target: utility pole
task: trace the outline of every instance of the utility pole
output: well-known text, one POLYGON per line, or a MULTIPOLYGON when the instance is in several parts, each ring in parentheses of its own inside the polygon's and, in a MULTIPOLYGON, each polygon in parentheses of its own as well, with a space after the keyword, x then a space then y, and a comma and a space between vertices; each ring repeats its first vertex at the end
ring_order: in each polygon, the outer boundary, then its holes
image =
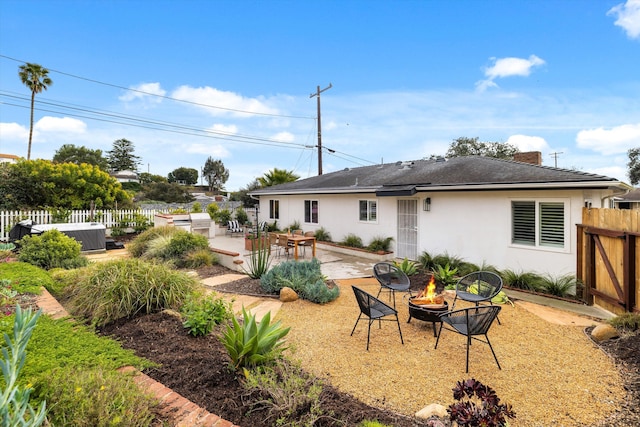
POLYGON ((322 175, 322 150, 321 127, 321 109, 320 94, 328 89, 332 88, 332 84, 329 83, 328 87, 321 90, 319 85, 317 89, 316 93, 310 94, 310 98, 317 97, 317 134, 318 142, 317 146, 318 150, 318 175, 322 175))
POLYGON ((560 154, 563 154, 563 152, 553 152, 555 153, 550 153, 550 156, 554 157, 555 164, 555 168, 557 168, 557 159, 560 154))

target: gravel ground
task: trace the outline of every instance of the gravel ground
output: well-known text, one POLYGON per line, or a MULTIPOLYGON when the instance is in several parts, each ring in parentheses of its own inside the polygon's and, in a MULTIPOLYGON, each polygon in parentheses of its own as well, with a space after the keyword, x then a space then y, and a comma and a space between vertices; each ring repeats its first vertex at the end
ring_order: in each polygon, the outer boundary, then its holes
MULTIPOLYGON (((300 360, 306 369, 367 403, 407 414, 413 414, 430 403, 438 403, 446 406, 453 403, 452 390, 458 380, 474 378, 494 388, 502 401, 512 404, 518 417, 510 426, 582 426, 596 423, 616 411, 622 404, 626 395, 622 379, 612 360, 591 341, 581 327, 553 325, 517 306, 504 305, 500 315, 502 325, 494 323, 488 335, 503 369, 498 369, 487 345, 475 341, 471 347, 469 374, 465 373, 465 337, 449 331, 443 332, 438 349, 434 350, 435 339, 430 324, 414 319, 407 325, 408 311, 400 295, 396 297, 405 344, 401 345, 396 323, 383 322, 380 330, 377 324, 372 325, 370 351, 366 351, 367 322, 361 320, 354 334, 349 336, 359 312, 349 281, 338 281, 341 291, 340 298, 326 305, 319 305, 300 300, 283 306, 277 317, 287 326, 292 327, 288 337, 292 350, 292 358, 300 360)), ((375 295, 379 286, 370 279, 356 285, 375 295)))

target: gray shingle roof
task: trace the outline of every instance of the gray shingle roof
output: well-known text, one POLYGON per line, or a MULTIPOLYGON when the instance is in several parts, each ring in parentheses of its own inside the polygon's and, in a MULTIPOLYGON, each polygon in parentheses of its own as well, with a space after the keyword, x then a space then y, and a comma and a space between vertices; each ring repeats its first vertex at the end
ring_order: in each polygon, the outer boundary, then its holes
POLYGON ((387 191, 390 196, 395 190, 408 195, 417 188, 423 190, 444 190, 448 187, 483 187, 500 188, 511 187, 515 184, 526 184, 530 187, 543 188, 551 186, 564 188, 576 186, 585 187, 590 185, 594 187, 619 187, 620 183, 617 179, 605 176, 577 171, 549 167, 479 156, 455 157, 447 160, 419 160, 353 168, 343 170, 262 189, 251 192, 257 195, 263 194, 312 193, 376 192, 381 193, 387 191))

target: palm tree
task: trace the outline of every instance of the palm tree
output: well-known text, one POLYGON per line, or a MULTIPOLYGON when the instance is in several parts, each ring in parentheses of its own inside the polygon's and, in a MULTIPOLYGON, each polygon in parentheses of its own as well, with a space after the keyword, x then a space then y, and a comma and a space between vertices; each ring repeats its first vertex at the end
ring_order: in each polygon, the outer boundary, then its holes
POLYGON ((267 187, 271 186, 285 183, 289 182, 293 182, 299 179, 298 175, 294 174, 294 172, 283 169, 274 168, 274 169, 264 174, 264 176, 257 179, 262 187, 267 187))
POLYGON ((35 94, 47 89, 53 82, 48 76, 49 70, 38 64, 31 63, 27 63, 19 67, 20 69, 19 76, 23 84, 25 84, 31 91, 31 104, 30 127, 28 147, 27 160, 30 160, 30 156, 32 143, 33 126, 34 118, 34 108, 35 94))

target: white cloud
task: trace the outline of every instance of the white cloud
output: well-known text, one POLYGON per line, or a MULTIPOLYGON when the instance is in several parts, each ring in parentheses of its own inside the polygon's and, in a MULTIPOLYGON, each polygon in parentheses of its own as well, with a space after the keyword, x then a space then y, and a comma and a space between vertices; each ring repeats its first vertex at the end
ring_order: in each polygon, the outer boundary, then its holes
POLYGON ((277 114, 278 111, 267 106, 262 100, 254 98, 245 98, 235 93, 226 91, 222 91, 209 87, 205 87, 195 88, 187 86, 181 86, 173 92, 172 97, 178 99, 200 104, 199 107, 206 109, 207 112, 214 116, 231 114, 240 117, 248 117, 251 116, 243 112, 270 114, 277 114))
POLYGON ((26 142, 28 138, 28 134, 29 130, 23 126, 17 123, 13 122, 14 123, 0 123, 0 135, 2 138, 2 140, 22 140, 22 139, 26 142))
POLYGON ((576 139, 578 148, 589 149, 607 155, 622 153, 633 147, 640 147, 640 123, 636 124, 627 124, 607 129, 601 127, 596 129, 584 130, 578 132, 576 139))
POLYGON ((627 2, 619 4, 610 9, 607 13, 608 16, 614 15, 617 18, 614 24, 622 28, 626 32, 628 37, 633 39, 640 38, 640 0, 627 0, 627 2))
POLYGON ((194 143, 188 145, 185 150, 187 153, 194 154, 202 154, 207 156, 211 156, 215 158, 225 158, 229 156, 229 151, 223 146, 219 144, 210 144, 194 143))
POLYGON ((295 135, 289 132, 279 132, 271 137, 271 139, 281 142, 293 142, 295 139, 295 135))
POLYGON ((512 57, 502 58, 491 58, 493 65, 485 69, 484 73, 487 78, 476 83, 477 90, 483 91, 490 87, 498 87, 494 80, 498 78, 502 78, 514 76, 521 76, 526 77, 530 75, 534 67, 538 67, 545 64, 544 60, 535 55, 531 55, 528 59, 512 57))
POLYGON ((143 83, 136 86, 130 87, 131 90, 127 92, 123 95, 118 98, 121 101, 125 102, 129 102, 133 101, 137 99, 144 99, 150 102, 156 103, 160 103, 163 99, 159 97, 166 96, 166 91, 160 87, 160 83, 143 83))
POLYGON ((236 134, 238 133, 238 129, 236 125, 235 125, 214 124, 213 126, 209 128, 210 131, 219 133, 232 134, 236 134))
POLYGON ((47 132, 48 133, 62 133, 81 134, 86 131, 86 124, 82 121, 77 119, 66 117, 62 118, 47 116, 45 116, 35 124, 34 129, 35 130, 41 133, 47 132))
POLYGON ((520 151, 524 152, 533 151, 539 151, 541 152, 546 151, 550 148, 548 144, 544 138, 536 136, 530 136, 518 134, 516 135, 511 135, 506 142, 517 147, 520 151))

